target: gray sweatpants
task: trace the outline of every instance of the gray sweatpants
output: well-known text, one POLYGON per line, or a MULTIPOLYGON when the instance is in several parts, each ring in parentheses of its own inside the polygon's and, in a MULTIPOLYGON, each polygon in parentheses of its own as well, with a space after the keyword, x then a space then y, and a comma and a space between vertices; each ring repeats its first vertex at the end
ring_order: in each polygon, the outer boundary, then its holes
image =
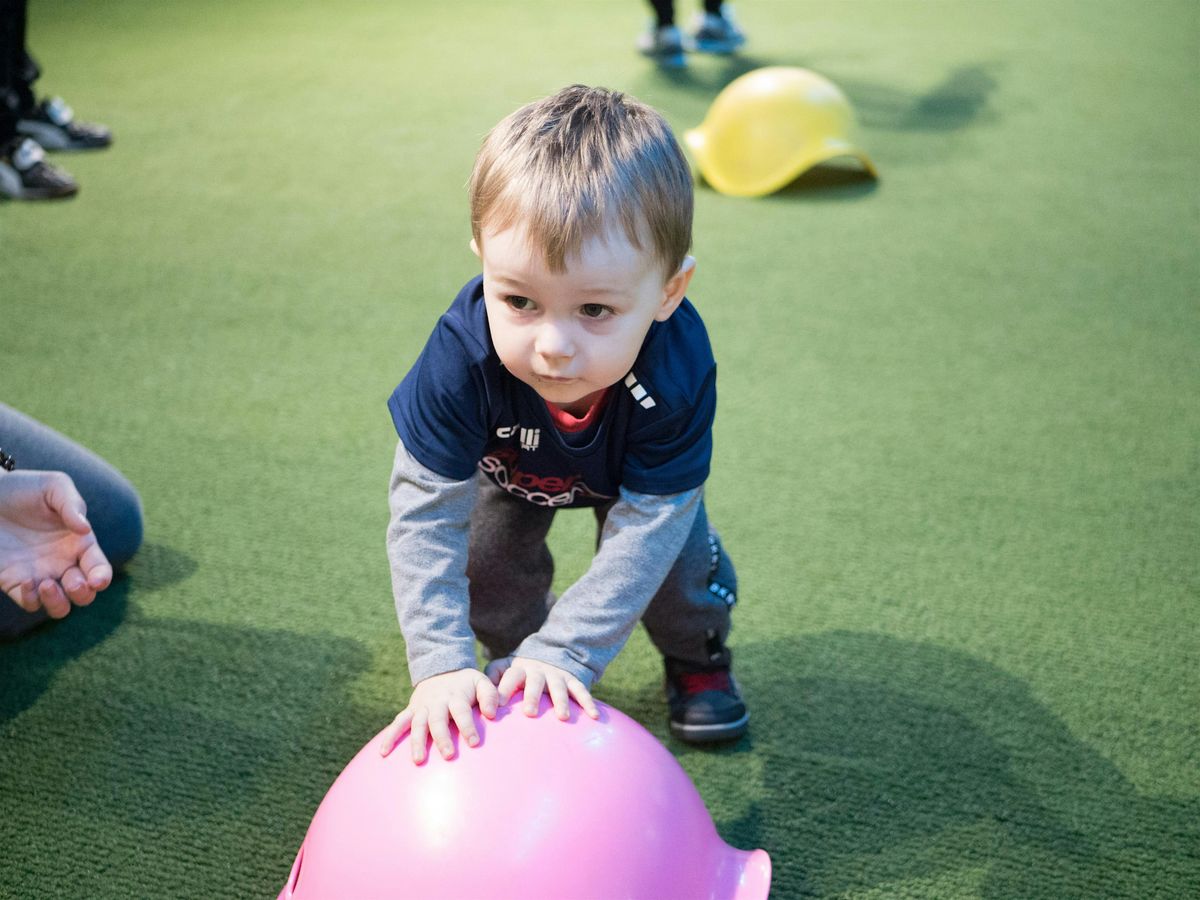
MULTIPOLYGON (((141 500, 132 485, 113 467, 95 454, 45 425, 0 402, 0 448, 11 454, 20 469, 63 471, 71 477, 87 506, 87 515, 100 546, 116 570, 131 559, 142 542, 143 524, 141 500)), ((4 594, 0 592, 0 638, 16 636, 44 620, 47 614, 41 608, 35 613, 26 613, 4 594)))
MULTIPOLYGON (((470 585, 470 625, 493 659, 508 656, 528 636, 539 630, 555 600, 551 591, 554 563, 546 541, 556 510, 517 499, 481 476, 478 496, 471 517, 467 574, 470 585)), ((736 600, 736 572, 701 504, 682 551, 641 618, 652 641, 662 654, 700 665, 730 664, 730 653, 724 642, 730 630, 730 611, 736 600)), ((612 503, 594 509, 599 534, 612 503)))

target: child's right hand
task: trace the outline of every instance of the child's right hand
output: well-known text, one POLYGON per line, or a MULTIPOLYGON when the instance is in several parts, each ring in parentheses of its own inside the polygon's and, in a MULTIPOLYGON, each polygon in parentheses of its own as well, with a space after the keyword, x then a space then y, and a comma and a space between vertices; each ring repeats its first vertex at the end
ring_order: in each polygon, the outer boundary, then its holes
POLYGON ((475 669, 460 669, 432 676, 421 681, 414 687, 407 706, 384 731, 380 744, 381 755, 386 756, 391 753, 398 741, 411 730, 412 761, 416 764, 424 763, 427 753, 427 737, 431 737, 444 759, 454 757, 454 746, 450 736, 449 723, 451 717, 468 745, 473 747, 480 743, 471 710, 477 704, 482 714, 489 719, 495 719, 499 699, 497 689, 483 673, 475 669))

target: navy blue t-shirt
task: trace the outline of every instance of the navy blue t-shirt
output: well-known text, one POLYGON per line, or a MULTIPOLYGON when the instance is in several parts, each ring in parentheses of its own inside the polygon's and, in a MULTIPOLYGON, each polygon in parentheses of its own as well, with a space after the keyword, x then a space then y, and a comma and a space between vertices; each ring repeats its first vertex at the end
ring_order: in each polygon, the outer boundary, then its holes
POLYGON ((611 388, 599 416, 582 434, 560 433, 543 398, 504 368, 491 343, 480 275, 464 287, 437 324, 418 360, 387 401, 398 434, 408 451, 427 468, 449 479, 466 480, 478 468, 511 493, 536 504, 551 507, 594 506, 616 497, 621 486, 640 493, 660 495, 678 493, 701 486, 708 476, 712 449, 711 429, 716 405, 715 364, 704 323, 686 298, 667 321, 653 323, 629 375, 611 388))

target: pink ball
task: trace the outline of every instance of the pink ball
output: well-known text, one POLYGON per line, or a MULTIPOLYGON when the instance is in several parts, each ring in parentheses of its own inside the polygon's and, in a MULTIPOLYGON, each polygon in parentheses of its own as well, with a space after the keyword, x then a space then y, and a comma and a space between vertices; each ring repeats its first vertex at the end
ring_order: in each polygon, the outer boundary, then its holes
POLYGON ((543 696, 537 719, 525 716, 514 699, 490 721, 474 713, 482 742, 472 749, 454 735, 459 752, 447 762, 432 747, 426 764, 413 765, 406 736, 388 757, 380 757, 378 735, 361 750, 336 779, 315 814, 279 900, 341 900, 345 898, 466 898, 511 897, 526 900, 634 900, 762 900, 769 891, 771 863, 764 850, 740 851, 722 842, 694 785, 673 756, 637 722, 603 703, 599 721, 592 720, 572 703, 570 720, 559 721, 543 696))

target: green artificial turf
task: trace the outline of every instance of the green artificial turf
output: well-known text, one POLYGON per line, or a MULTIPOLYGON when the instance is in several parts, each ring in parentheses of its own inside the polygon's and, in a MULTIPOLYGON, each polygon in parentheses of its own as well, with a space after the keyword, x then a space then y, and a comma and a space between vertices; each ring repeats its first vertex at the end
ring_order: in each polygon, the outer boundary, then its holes
MULTIPOLYGON (((714 753, 668 739, 655 652, 639 631, 597 690, 664 740, 693 778, 726 841, 772 854, 775 897, 1193 897, 1200 894, 1200 366, 1200 53, 1200 8, 1192 1, 743 2, 744 57, 695 59, 688 74, 663 75, 631 50, 646 9, 623 2, 32 1, 31 43, 45 70, 42 86, 117 132, 110 152, 57 158, 84 186, 70 203, 0 205, 0 398, 91 446, 130 476, 146 503, 146 546, 97 604, 0 651, 0 897, 274 897, 314 811, 337 771, 402 705, 408 686, 382 545, 393 433, 384 402, 459 285, 474 273, 463 186, 483 132, 519 104, 578 80, 630 91, 690 128, 729 78, 763 64, 805 65, 833 78, 854 100, 881 182, 822 172, 767 200, 737 200, 698 190, 693 298, 707 321, 721 368, 710 511, 738 565, 742 584, 732 645, 754 723, 747 739, 714 753)), ((563 586, 588 565, 590 515, 561 515, 552 535, 563 586)))

